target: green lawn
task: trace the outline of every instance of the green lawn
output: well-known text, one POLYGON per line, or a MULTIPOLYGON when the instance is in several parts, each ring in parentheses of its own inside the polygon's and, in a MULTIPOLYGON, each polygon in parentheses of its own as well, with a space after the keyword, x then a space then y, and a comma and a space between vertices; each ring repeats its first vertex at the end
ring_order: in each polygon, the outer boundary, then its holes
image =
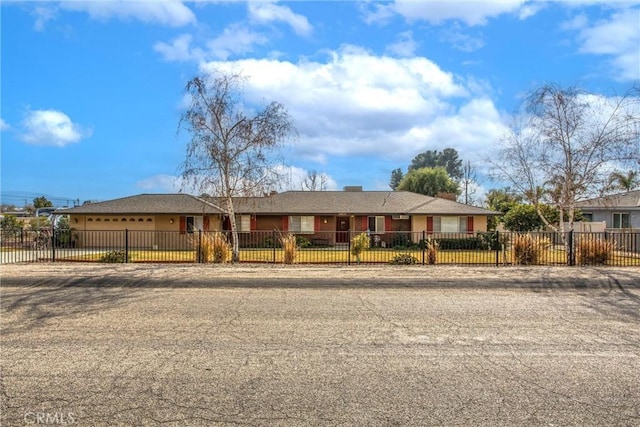
MULTIPOLYGON (((512 263, 512 256, 509 250, 505 253, 486 250, 439 250, 437 258, 437 264, 482 264, 491 265, 507 263, 512 263)), ((320 264, 357 263, 356 257, 344 250, 329 248, 299 249, 295 262, 301 264, 320 264)), ((129 262, 196 262, 196 251, 136 250, 130 250, 129 255, 129 262)), ((389 263, 397 254, 408 254, 418 259, 418 264, 422 263, 423 251, 415 250, 376 249, 365 251, 361 256, 361 263, 389 263)), ((240 249, 240 261, 251 263, 274 263, 282 263, 284 256, 283 249, 240 249)), ((57 255, 56 260, 65 261, 74 261, 97 262, 107 251, 75 255, 63 252, 57 255)), ((564 250, 551 249, 544 252, 540 260, 539 265, 566 264, 566 256, 564 250)), ((640 257, 621 253, 616 253, 608 265, 640 266, 640 257)))

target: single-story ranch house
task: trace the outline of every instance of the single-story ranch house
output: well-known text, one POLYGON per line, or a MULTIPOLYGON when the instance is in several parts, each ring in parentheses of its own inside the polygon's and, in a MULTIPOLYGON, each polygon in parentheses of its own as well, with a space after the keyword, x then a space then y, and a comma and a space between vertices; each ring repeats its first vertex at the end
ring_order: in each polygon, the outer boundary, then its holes
MULTIPOLYGON (((272 194, 262 197, 239 197, 234 199, 238 232, 246 235, 250 232, 264 232, 265 236, 275 230, 302 235, 312 242, 330 245, 345 243, 354 232, 369 232, 373 240, 382 245, 390 244, 394 235, 403 232, 414 241, 420 240, 423 234, 458 233, 469 235, 487 231, 487 219, 499 213, 445 199, 426 196, 406 191, 362 191, 361 187, 345 187, 345 191, 290 191, 272 194)), ((169 232, 188 236, 198 231, 224 231, 230 229, 229 221, 224 212, 222 200, 214 198, 203 198, 185 194, 143 194, 80 206, 59 212, 69 215, 71 227, 79 231, 105 231, 104 238, 94 237, 92 242, 77 242, 81 246, 99 246, 103 239, 111 238, 106 231, 155 231, 141 241, 128 243, 135 246, 168 247, 169 232)))
POLYGON ((586 218, 586 221, 599 222, 605 222, 607 229, 612 230, 631 229, 640 230, 640 190, 636 190, 578 202, 577 206, 586 218))

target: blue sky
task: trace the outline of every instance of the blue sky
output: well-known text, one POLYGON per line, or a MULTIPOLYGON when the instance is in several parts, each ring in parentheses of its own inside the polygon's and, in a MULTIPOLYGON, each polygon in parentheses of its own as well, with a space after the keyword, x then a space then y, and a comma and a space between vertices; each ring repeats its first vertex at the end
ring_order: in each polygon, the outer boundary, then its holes
POLYGON ((497 186, 483 178, 487 166, 481 160, 492 155, 524 93, 545 82, 579 86, 604 95, 621 93, 640 80, 640 1, 619 2, 591 0, 551 1, 527 0, 474 1, 318 1, 314 2, 236 1, 100 1, 86 2, 27 2, 5 1, 1 2, 1 185, 4 203, 23 204, 25 199, 41 193, 56 198, 57 205, 69 200, 103 200, 142 193, 179 191, 175 177, 184 158, 187 134, 177 134, 178 119, 185 106, 182 89, 189 78, 210 67, 239 70, 249 78, 244 97, 248 103, 281 102, 289 109, 299 137, 283 151, 291 189, 299 189, 304 173, 313 170, 326 174, 331 190, 358 184, 369 190, 388 189, 389 174, 396 167, 405 168, 417 153, 453 147, 477 168, 482 189, 497 186))

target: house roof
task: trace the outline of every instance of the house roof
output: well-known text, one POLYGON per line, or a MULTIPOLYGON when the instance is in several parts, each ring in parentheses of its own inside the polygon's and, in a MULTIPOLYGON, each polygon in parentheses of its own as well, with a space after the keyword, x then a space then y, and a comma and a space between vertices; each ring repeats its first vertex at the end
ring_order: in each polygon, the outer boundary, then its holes
POLYGON ((64 214, 176 214, 191 215, 214 214, 221 214, 222 210, 210 202, 194 196, 186 194, 142 194, 138 195, 89 204, 64 210, 64 214))
MULTIPOLYGON (((414 215, 427 214, 432 215, 436 214, 445 215, 449 214, 460 215, 496 215, 500 213, 447 200, 404 191, 290 191, 263 197, 248 197, 235 199, 234 208, 238 214, 298 214, 303 215, 376 214, 403 214, 414 215)), ((214 200, 214 204, 221 203, 214 200)))
MULTIPOLYGON (((234 208, 237 214, 285 215, 289 214, 308 215, 389 215, 396 214, 419 215, 496 215, 500 213, 444 199, 426 196, 415 193, 403 191, 289 191, 262 197, 242 197, 234 198, 234 208)), ((186 194, 141 194, 82 206, 65 210, 64 214, 171 214, 194 215, 225 213, 219 206, 225 206, 220 198, 204 199, 186 194)))
POLYGON ((619 209, 623 208, 628 209, 636 209, 640 208, 640 190, 636 190, 622 193, 581 201, 575 205, 581 209, 608 210, 614 208, 619 209))

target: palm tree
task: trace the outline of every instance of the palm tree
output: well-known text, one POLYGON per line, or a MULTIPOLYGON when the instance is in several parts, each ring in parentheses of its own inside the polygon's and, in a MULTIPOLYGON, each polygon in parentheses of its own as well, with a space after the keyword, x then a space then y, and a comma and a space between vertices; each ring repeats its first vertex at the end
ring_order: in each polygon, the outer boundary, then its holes
POLYGON ((612 173, 609 178, 609 185, 610 189, 615 190, 622 190, 628 192, 640 186, 640 180, 637 172, 632 170, 625 173, 617 171, 612 173))

